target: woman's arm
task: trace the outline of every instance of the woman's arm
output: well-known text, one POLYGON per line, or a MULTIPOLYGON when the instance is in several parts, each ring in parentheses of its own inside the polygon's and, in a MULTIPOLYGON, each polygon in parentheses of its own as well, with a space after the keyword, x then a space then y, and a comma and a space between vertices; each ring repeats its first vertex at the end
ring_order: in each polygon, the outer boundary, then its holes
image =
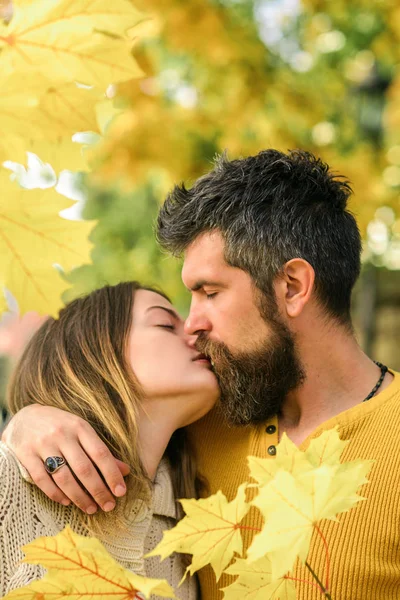
POLYGON ((0 570, 0 597, 13 590, 22 587, 32 581, 41 577, 45 571, 38 565, 31 565, 21 562, 24 556, 21 547, 33 540, 35 536, 34 527, 35 527, 34 510, 32 503, 32 498, 27 485, 23 480, 16 460, 6 446, 0 443, 0 545, 1 549, 0 570))
POLYGON ((28 472, 33 482, 52 500, 67 505, 71 501, 83 511, 94 513, 98 506, 107 511, 115 507, 115 500, 112 494, 118 497, 124 495, 126 490, 123 476, 128 474, 129 466, 114 458, 106 446, 87 422, 76 416, 56 408, 37 405, 30 405, 20 410, 11 420, 4 432, 1 439, 15 454, 18 459, 28 472), (64 466, 51 476, 44 469, 44 460, 50 456, 63 456, 69 466, 64 466), (86 491, 77 482, 79 481, 86 491))

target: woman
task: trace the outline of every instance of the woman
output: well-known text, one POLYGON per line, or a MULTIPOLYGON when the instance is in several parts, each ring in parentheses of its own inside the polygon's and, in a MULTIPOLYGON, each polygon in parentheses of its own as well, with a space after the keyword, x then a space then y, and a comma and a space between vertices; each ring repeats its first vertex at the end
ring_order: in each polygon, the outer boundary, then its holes
MULTIPOLYGON (((36 403, 66 410, 88 421, 112 453, 131 468, 125 480, 127 492, 112 512, 82 512, 76 507, 58 505, 25 480, 22 467, 5 444, 0 444, 0 540, 2 559, 0 563, 0 596, 43 575, 41 567, 21 563, 21 546, 41 536, 58 534, 68 523, 79 535, 96 535, 119 563, 138 574, 167 579, 181 599, 190 600, 196 599, 196 583, 188 580, 178 591, 177 586, 185 570, 181 554, 161 563, 158 558, 144 559, 144 555, 158 543, 165 529, 173 527, 178 517, 176 498, 196 496, 200 484, 183 428, 208 413, 218 398, 218 386, 209 362, 193 348, 193 340, 184 334, 182 321, 163 294, 131 282, 103 288, 72 302, 61 311, 58 320, 48 319, 30 341, 15 370, 9 389, 9 405, 13 413, 30 404, 36 403)), ((46 449, 47 468, 57 477, 72 476, 54 440, 54 446, 46 449)), ((84 463, 84 449, 81 456, 74 456, 74 464, 84 463)))

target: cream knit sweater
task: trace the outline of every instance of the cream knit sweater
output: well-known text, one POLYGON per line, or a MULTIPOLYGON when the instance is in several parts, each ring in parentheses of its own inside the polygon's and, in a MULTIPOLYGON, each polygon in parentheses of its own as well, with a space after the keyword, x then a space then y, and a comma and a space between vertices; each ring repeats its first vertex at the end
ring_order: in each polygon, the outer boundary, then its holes
MULTIPOLYGON (((68 524, 79 535, 89 535, 80 511, 75 507, 65 507, 50 500, 36 487, 27 482, 23 475, 23 469, 13 454, 4 444, 0 442, 0 598, 10 591, 26 585, 30 582, 43 576, 44 571, 40 566, 21 563, 23 556, 21 547, 39 537, 56 535, 68 524)), ((124 530, 99 538, 114 559, 126 568, 138 574, 156 578, 165 578, 174 588, 176 596, 182 600, 197 600, 197 581, 192 578, 188 580, 178 589, 178 584, 185 571, 181 555, 175 554, 160 563, 159 557, 144 559, 144 555, 152 549, 161 540, 163 531, 173 527, 177 520, 177 507, 174 495, 167 461, 162 461, 155 478, 152 506, 144 506, 142 502, 132 509, 132 519, 128 519, 124 530)), ((154 600, 160 597, 152 596, 154 600)))

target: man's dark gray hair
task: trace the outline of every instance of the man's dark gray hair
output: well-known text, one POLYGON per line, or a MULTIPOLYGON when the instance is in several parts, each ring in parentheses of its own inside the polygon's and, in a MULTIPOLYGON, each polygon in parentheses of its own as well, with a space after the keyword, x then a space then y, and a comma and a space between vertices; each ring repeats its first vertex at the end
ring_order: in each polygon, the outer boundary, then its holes
POLYGON ((258 288, 266 294, 272 294, 274 279, 278 276, 286 262, 294 258, 303 258, 314 268, 316 297, 328 313, 345 324, 349 325, 351 292, 360 270, 361 239, 355 218, 347 208, 347 202, 352 190, 348 181, 330 170, 328 165, 307 151, 295 150, 285 153, 270 149, 251 157, 229 161, 225 154, 217 158, 213 170, 200 178, 187 190, 184 184, 177 185, 168 196, 159 213, 157 224, 157 238, 162 247, 179 256, 201 233, 218 230, 225 240, 225 258, 228 264, 248 272, 258 288))

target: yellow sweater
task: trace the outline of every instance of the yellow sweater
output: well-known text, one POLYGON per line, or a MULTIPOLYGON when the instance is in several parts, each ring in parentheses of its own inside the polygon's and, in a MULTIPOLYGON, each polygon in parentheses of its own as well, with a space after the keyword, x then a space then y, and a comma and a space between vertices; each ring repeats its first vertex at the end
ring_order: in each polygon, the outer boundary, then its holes
MULTIPOLYGON (((395 373, 394 381, 382 392, 372 399, 341 413, 321 425, 299 447, 305 449, 311 439, 338 425, 341 438, 351 440, 345 450, 343 460, 348 461, 357 459, 373 459, 375 463, 369 476, 369 482, 361 492, 367 499, 348 512, 339 517, 339 523, 323 520, 321 528, 327 540, 330 553, 331 592, 333 600, 400 600, 400 373, 395 373)), ((200 470, 208 480, 211 494, 221 489, 228 499, 235 498, 237 487, 243 482, 249 480, 246 458, 250 455, 269 457, 268 449, 278 443, 277 419, 256 427, 250 428, 229 428, 215 410, 191 427, 191 432, 198 452, 200 470)), ((212 569, 207 567, 200 572, 200 580, 202 600, 219 600, 224 596, 218 590, 232 582, 234 578, 223 575, 217 585, 212 569)), ((319 537, 315 536, 312 541, 308 560, 317 574, 323 577, 325 566, 325 551, 319 537)), ((301 600, 320 600, 322 596, 318 589, 304 583, 297 583, 297 598, 301 600)), ((262 516, 253 508, 244 523, 256 528, 262 527, 262 516)), ((311 582, 311 574, 300 564, 296 570, 296 577, 311 582)), ((253 533, 247 530, 243 532, 245 547, 249 546, 253 533)))

